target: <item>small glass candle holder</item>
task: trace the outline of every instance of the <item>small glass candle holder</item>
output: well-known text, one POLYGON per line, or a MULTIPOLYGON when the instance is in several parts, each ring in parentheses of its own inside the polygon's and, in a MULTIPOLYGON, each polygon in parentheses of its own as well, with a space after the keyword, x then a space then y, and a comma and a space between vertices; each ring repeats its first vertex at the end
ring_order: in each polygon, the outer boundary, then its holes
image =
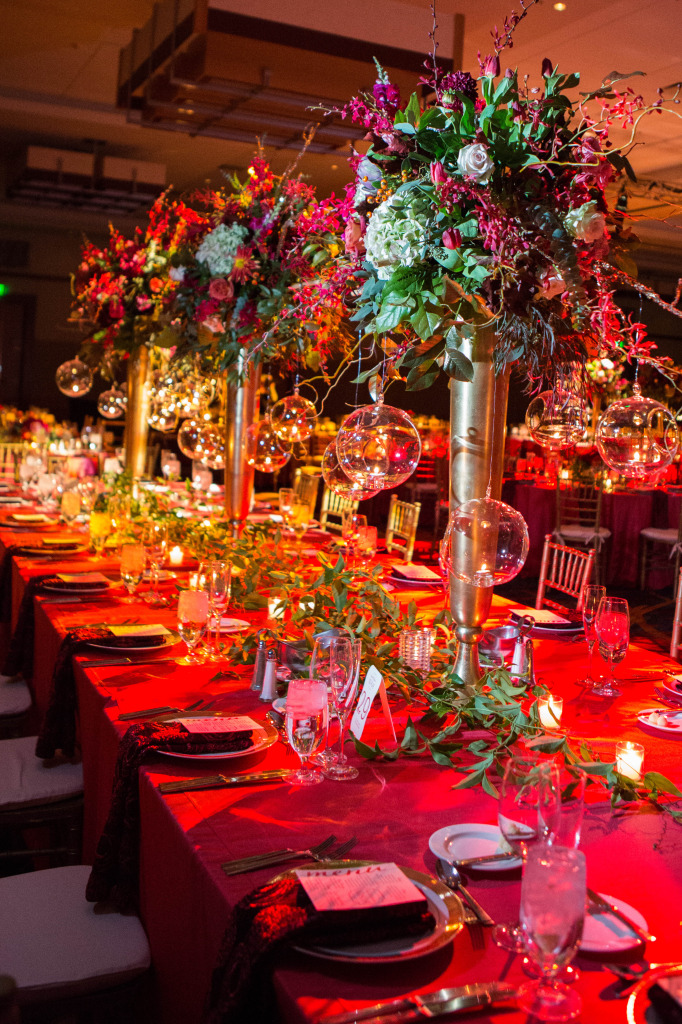
POLYGON ((430 671, 432 640, 433 642, 433 630, 428 628, 420 629, 402 629, 399 638, 399 658, 411 668, 425 674, 430 671))
POLYGON ((644 757, 644 748, 641 744, 630 741, 619 741, 616 745, 615 751, 616 763, 616 771, 620 774, 629 779, 636 781, 641 780, 641 770, 644 757))
POLYGON ((287 606, 287 598, 285 594, 273 592, 268 596, 268 614, 271 619, 278 620, 284 617, 287 606))
POLYGON ((169 561, 171 566, 177 567, 182 566, 184 554, 183 549, 179 546, 173 546, 169 553, 169 561))
POLYGON ((538 712, 541 725, 546 729, 557 729, 560 724, 563 708, 563 698, 552 695, 538 698, 538 712))

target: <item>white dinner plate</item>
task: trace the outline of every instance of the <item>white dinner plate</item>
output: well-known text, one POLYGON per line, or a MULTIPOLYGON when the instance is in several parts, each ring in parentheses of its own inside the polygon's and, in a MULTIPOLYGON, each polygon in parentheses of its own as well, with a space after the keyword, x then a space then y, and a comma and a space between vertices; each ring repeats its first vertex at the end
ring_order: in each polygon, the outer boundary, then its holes
POLYGON ((531 632, 532 635, 546 636, 573 636, 583 632, 584 626, 577 624, 569 624, 563 627, 540 624, 534 626, 531 632))
MULTIPOLYGON (((195 754, 191 753, 164 751, 156 751, 164 756, 183 759, 196 760, 222 760, 243 757, 266 749, 277 741, 278 733, 270 723, 258 723, 253 731, 252 744, 248 748, 236 751, 204 753, 195 754)), ((216 712, 212 714, 203 714, 197 717, 234 717, 233 712, 216 712)), ((178 719, 164 719, 166 725, 178 719)), ((184 714, 181 718, 195 717, 184 714)))
POLYGON ((662 688, 670 693, 674 697, 682 700, 682 675, 676 675, 670 674, 665 676, 662 684, 662 688))
MULTIPOLYGON (((582 939, 579 948, 586 952, 605 952, 609 953, 634 948, 641 945, 641 939, 629 928, 615 916, 606 911, 602 913, 586 913, 582 939)), ((648 930, 647 922, 640 912, 624 901, 605 894, 599 893, 606 901, 614 905, 644 930, 648 930)))
MULTIPOLYGON (((295 946, 298 950, 315 957, 335 961, 355 963, 391 963, 424 956, 450 943, 463 926, 463 910, 461 902, 444 884, 425 874, 400 866, 403 873, 416 884, 428 901, 428 908, 434 918, 434 926, 428 932, 409 936, 397 934, 378 942, 338 947, 331 944, 300 945, 295 946)), ((325 867, 333 868, 337 865, 345 867, 361 866, 373 863, 367 861, 329 862, 325 867)), ((311 863, 300 866, 307 869, 319 868, 319 864, 311 863)), ((293 869, 277 877, 291 877, 293 869)))
MULTIPOLYGON (((490 855, 501 852, 501 832, 497 825, 473 823, 462 823, 441 828, 432 834, 429 840, 429 847, 436 856, 450 863, 459 860, 490 855)), ((469 866, 466 871, 505 872, 519 868, 522 862, 519 857, 509 860, 469 866)))
POLYGON ((220 621, 220 629, 221 633, 229 633, 238 632, 248 628, 252 625, 249 621, 236 618, 222 617, 220 621))
POLYGON ((123 636, 119 637, 120 642, 116 643, 114 639, 98 641, 94 640, 89 642, 88 646, 99 649, 109 651, 114 651, 118 653, 124 652, 126 656, 133 655, 138 652, 142 652, 174 646, 179 643, 179 637, 175 635, 151 635, 145 638, 146 642, 143 644, 130 645, 125 643, 127 637, 123 636))
POLYGON ((659 732, 678 736, 682 739, 682 706, 679 711, 674 710, 663 706, 656 708, 652 708, 646 709, 638 713, 638 719, 641 725, 659 732), (666 720, 666 724, 655 724, 651 720, 651 716, 654 715, 664 715, 666 720))

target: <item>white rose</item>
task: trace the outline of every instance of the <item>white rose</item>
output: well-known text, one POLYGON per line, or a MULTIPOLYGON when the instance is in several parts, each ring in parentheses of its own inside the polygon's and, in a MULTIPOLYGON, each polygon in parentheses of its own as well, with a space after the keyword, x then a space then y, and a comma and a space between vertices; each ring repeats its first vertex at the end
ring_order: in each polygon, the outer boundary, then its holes
POLYGON ((380 181, 383 175, 381 168, 367 157, 363 157, 358 165, 356 173, 356 190, 354 200, 354 204, 356 207, 366 200, 368 196, 375 195, 378 189, 377 183, 380 181))
POLYGON ((462 175, 472 178, 477 182, 486 183, 490 178, 494 165, 486 147, 480 143, 466 145, 460 150, 457 160, 459 170, 462 175))
POLYGON ((604 214, 598 210, 596 202, 592 201, 570 211, 564 217, 565 225, 569 233, 574 237, 589 243, 597 241, 603 237, 606 229, 606 223, 604 214))
POLYGON ((185 266, 180 266, 176 267, 171 267, 169 271, 169 275, 170 279, 177 282, 181 282, 184 280, 185 270, 185 266))

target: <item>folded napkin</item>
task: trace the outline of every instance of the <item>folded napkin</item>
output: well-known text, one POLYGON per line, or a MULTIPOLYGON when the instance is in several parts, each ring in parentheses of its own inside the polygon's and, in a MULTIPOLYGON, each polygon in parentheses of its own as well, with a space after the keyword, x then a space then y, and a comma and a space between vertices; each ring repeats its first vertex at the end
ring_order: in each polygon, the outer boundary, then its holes
POLYGON ((92 902, 110 901, 122 912, 136 907, 138 900, 140 817, 138 770, 149 753, 160 751, 195 754, 232 752, 247 749, 252 743, 252 730, 222 734, 190 734, 180 724, 172 722, 161 723, 147 722, 133 725, 127 730, 119 748, 109 814, 98 844, 94 863, 86 890, 86 899, 92 902))
POLYGON ((389 907, 361 909, 351 912, 317 912, 297 878, 289 877, 268 883, 245 896, 235 907, 222 942, 217 964, 214 970, 207 1010, 201 1024, 230 1024, 248 1020, 250 1024, 266 1024, 276 1019, 273 990, 263 981, 271 976, 271 965, 275 955, 288 942, 301 940, 332 943, 335 947, 383 940, 399 931, 400 935, 421 934, 433 926, 433 916, 420 904, 402 904, 389 907))
POLYGON ((391 571, 393 575, 398 576, 410 581, 438 583, 442 581, 442 577, 428 566, 418 565, 410 563, 397 563, 392 566, 391 571))
POLYGON ((27 582, 20 606, 16 625, 11 638, 3 667, 2 673, 9 676, 20 674, 27 679, 32 677, 33 664, 35 623, 33 597, 43 589, 45 584, 53 584, 58 581, 58 577, 52 574, 41 574, 33 577, 27 582))

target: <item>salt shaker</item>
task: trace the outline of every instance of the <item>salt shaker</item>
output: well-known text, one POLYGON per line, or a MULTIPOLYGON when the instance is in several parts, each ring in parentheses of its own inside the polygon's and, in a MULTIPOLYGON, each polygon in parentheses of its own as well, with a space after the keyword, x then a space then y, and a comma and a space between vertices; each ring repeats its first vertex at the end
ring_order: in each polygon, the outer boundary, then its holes
POLYGON ((511 676, 524 681, 529 685, 534 685, 533 643, 530 637, 520 636, 516 639, 510 672, 511 676))
POLYGON ((262 685, 262 690, 260 696, 261 700, 270 702, 277 698, 277 682, 276 678, 277 664, 277 655, 275 649, 268 651, 262 685))
POLYGON ((255 658, 252 680, 250 688, 253 691, 261 691, 262 687, 266 664, 267 652, 266 642, 264 638, 259 638, 255 658))

